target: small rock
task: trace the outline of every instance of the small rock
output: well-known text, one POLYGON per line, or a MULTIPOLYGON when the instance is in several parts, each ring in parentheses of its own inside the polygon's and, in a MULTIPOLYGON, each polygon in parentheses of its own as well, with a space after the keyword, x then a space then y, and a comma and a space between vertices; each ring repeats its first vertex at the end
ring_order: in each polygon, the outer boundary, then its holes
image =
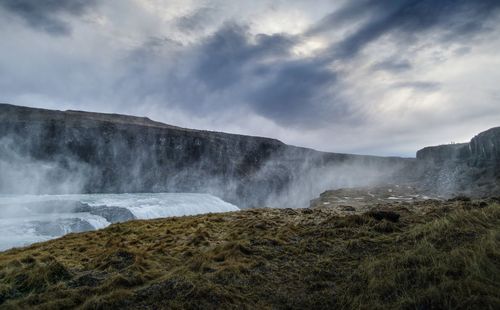
POLYGON ((464 195, 459 195, 450 199, 447 200, 450 202, 460 201, 463 202, 470 202, 471 200, 472 199, 464 195))
POLYGON ((345 211, 352 212, 356 211, 356 209, 354 207, 346 205, 341 205, 338 207, 341 211, 345 211))
POLYGON ((375 219, 379 221, 385 219, 391 222, 398 222, 401 215, 397 213, 392 211, 374 210, 371 211, 367 212, 366 215, 375 219))

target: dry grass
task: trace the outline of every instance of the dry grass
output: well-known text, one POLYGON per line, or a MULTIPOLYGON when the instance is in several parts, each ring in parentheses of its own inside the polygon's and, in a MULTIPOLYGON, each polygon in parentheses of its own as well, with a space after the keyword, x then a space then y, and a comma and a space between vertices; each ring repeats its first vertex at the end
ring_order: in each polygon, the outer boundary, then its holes
POLYGON ((390 309, 465 308, 500 309, 500 205, 492 203, 488 205, 467 201, 439 203, 434 201, 409 208, 402 205, 385 206, 384 212, 338 217, 324 210, 259 209, 232 213, 131 222, 113 225, 103 230, 79 234, 71 234, 59 239, 0 254, 0 309, 28 308, 57 309, 78 307, 84 309, 135 308, 203 309, 256 308, 260 309, 293 308, 390 309))

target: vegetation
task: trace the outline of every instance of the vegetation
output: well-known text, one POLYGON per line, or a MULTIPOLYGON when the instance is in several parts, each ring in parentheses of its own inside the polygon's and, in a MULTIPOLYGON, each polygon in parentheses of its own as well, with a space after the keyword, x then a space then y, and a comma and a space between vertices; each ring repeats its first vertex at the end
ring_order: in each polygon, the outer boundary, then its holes
POLYGON ((259 209, 230 213, 121 223, 99 231, 68 235, 60 239, 0 253, 0 309, 30 308, 55 309, 78 307, 84 309, 135 308, 148 309, 166 308, 179 309, 271 308, 304 309, 322 308, 357 309, 420 309, 463 308, 500 309, 500 205, 494 202, 478 202, 460 199, 446 202, 433 201, 379 206, 364 214, 339 216, 327 209, 259 209))

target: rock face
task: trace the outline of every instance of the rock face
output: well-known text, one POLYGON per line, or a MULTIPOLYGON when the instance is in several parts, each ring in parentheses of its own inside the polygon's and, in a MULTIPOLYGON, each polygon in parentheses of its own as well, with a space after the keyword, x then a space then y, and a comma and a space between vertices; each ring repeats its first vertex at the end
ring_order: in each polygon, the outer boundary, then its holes
POLYGON ((435 162, 433 163, 441 164, 446 161, 452 161, 465 160, 471 156, 470 152, 469 143, 461 143, 459 144, 454 144, 426 147, 422 149, 417 152, 417 159, 421 160, 430 161, 435 162))
POLYGON ((91 214, 100 216, 106 219, 108 222, 113 223, 125 222, 131 220, 136 219, 136 218, 131 211, 125 208, 111 206, 94 206, 89 208, 88 212, 91 214))
POLYGON ((290 146, 274 139, 179 128, 139 117, 71 111, 55 111, 0 104, 0 193, 111 193, 134 192, 207 192, 218 196, 241 207, 270 205, 274 203, 307 205, 309 200, 328 188, 340 186, 364 185, 398 178, 397 172, 400 167, 413 164, 415 160, 393 157, 389 158, 318 152, 310 149, 290 146), (288 201, 281 201, 282 197, 288 197, 288 201))
POLYGON ((92 206, 78 201, 68 200, 49 200, 47 201, 42 201, 8 204, 0 204, 0 209, 1 211, 0 218, 17 217, 29 217, 35 215, 47 215, 87 213, 99 216, 105 219, 110 223, 116 223, 136 219, 132 212, 126 208, 113 206, 92 206))
POLYGON ((495 127, 481 133, 474 137, 469 143, 445 145, 431 147, 427 147, 417 152, 417 157, 422 173, 420 177, 421 183, 427 189, 445 193, 464 194, 472 196, 487 196, 500 194, 500 127, 495 127))
POLYGON ((469 146, 472 161, 474 164, 489 163, 493 162, 499 165, 500 155, 500 127, 496 127, 488 130, 479 134, 470 141, 469 146))
POLYGON ((475 166, 479 166, 484 164, 497 163, 500 159, 500 127, 495 127, 481 133, 476 136, 468 143, 453 144, 427 147, 422 149, 417 152, 417 159, 421 160, 432 161, 437 163, 441 163, 445 161, 466 161, 475 166))
POLYGON ((140 117, 72 111, 55 111, 0 104, 0 193, 24 194, 57 193, 187 192, 199 192, 213 194, 241 207, 277 206, 282 207, 305 207, 323 191, 334 188, 368 186, 391 183, 407 183, 440 195, 460 193, 481 196, 499 192, 500 160, 500 128, 493 128, 474 137, 470 143, 428 147, 417 152, 417 159, 327 153, 287 145, 274 139, 188 129, 168 125, 140 117))
POLYGON ((77 218, 70 219, 62 219, 47 221, 34 221, 31 223, 33 226, 35 231, 38 235, 51 236, 55 237, 62 236, 70 232, 75 233, 90 231, 95 230, 95 228, 87 222, 77 218))

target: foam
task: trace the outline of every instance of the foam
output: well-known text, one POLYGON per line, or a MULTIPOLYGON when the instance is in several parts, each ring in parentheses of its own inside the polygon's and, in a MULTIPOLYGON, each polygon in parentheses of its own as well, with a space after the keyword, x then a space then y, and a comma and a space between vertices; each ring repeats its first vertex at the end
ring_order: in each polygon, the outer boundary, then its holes
POLYGON ((199 214, 238 211, 239 208, 216 197, 208 194, 186 193, 142 193, 138 194, 93 194, 71 195, 0 195, 0 251, 15 247, 26 246, 37 242, 49 240, 73 232, 71 223, 78 221, 95 229, 104 228, 111 224, 103 217, 85 212, 73 213, 28 214, 22 217, 16 217, 12 212, 12 207, 2 214, 2 205, 6 210, 9 205, 17 205, 25 203, 31 203, 62 200, 67 201, 78 201, 93 206, 121 207, 130 210, 137 219, 152 219, 166 217, 194 215, 199 214), (47 234, 41 234, 39 229, 40 223, 50 223, 63 233, 56 236, 47 234))

